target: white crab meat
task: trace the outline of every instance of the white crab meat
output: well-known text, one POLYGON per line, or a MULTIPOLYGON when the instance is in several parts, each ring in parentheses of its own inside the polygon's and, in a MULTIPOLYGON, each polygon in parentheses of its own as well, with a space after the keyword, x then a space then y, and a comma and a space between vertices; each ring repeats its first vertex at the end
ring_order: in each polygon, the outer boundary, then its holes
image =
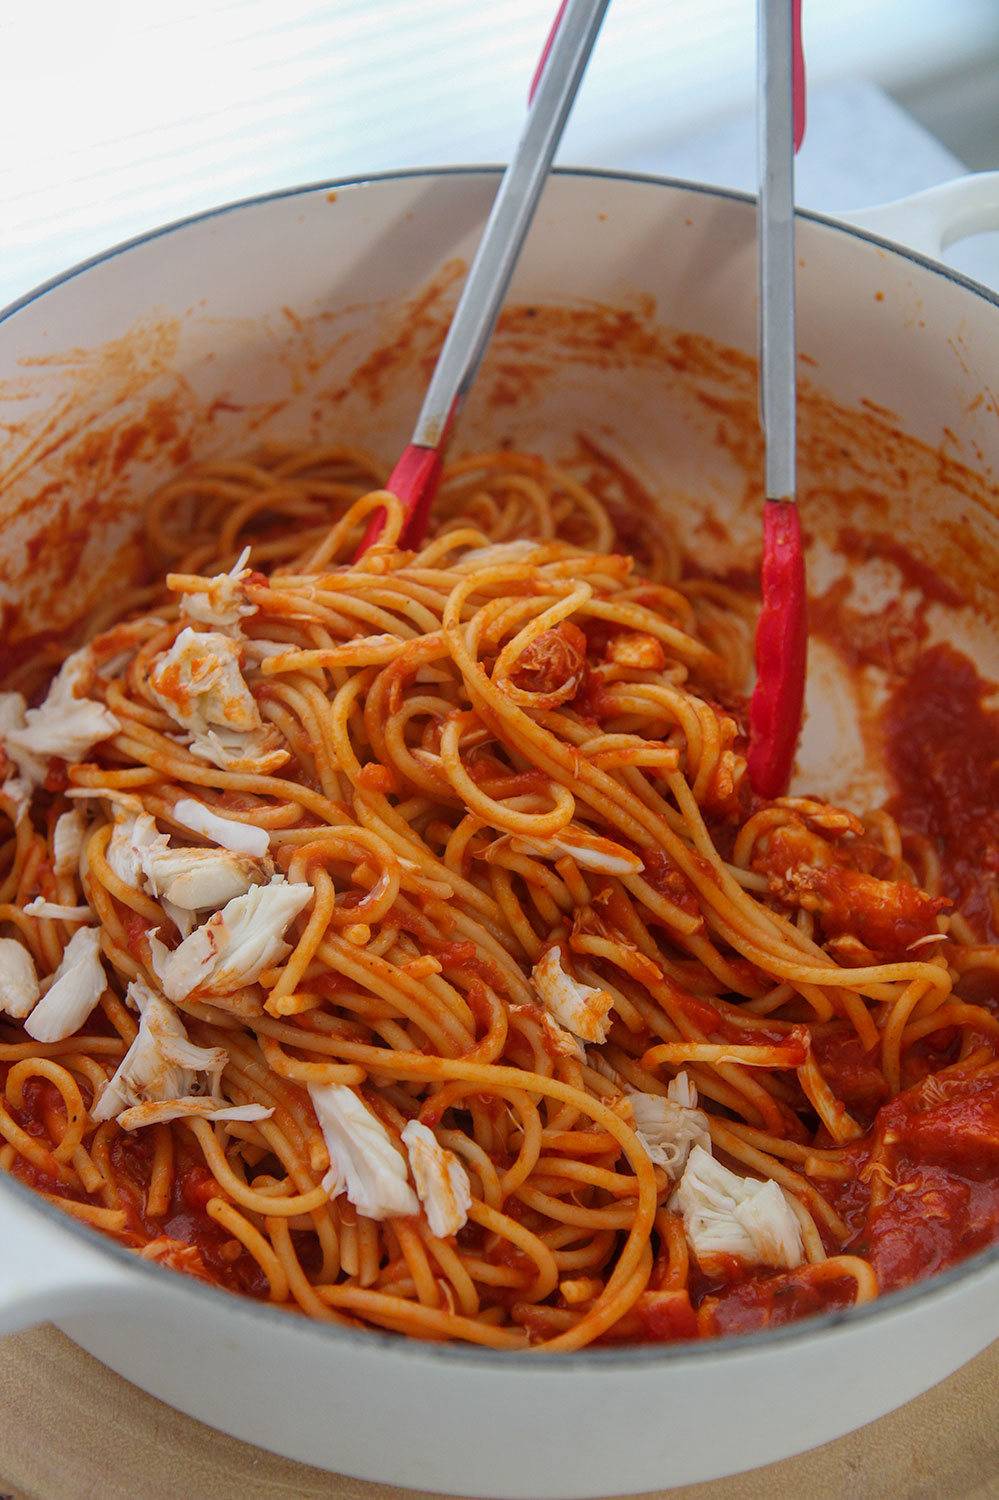
POLYGON ((607 991, 583 984, 570 977, 562 967, 560 948, 553 946, 545 950, 534 966, 531 977, 532 985, 545 1007, 560 1024, 584 1042, 601 1043, 606 1039, 613 999, 607 991))
POLYGON ((667 1084, 667 1096, 673 1103, 688 1109, 698 1109, 698 1095, 696 1086, 690 1074, 683 1069, 667 1084))
MULTIPOLYGON (((91 649, 86 647, 68 656, 39 707, 23 709, 23 723, 0 729, 0 737, 9 756, 17 765, 21 777, 35 785, 43 783, 51 756, 57 756, 71 763, 77 762, 97 743, 117 733, 121 723, 104 705, 85 695, 95 672, 91 649)), ((4 720, 12 718, 17 707, 16 702, 5 705, 4 720)), ((16 700, 20 694, 7 695, 16 700)))
POLYGON ((629 1087, 623 1075, 607 1061, 601 1052, 594 1050, 585 1052, 585 1061, 587 1066, 612 1083, 624 1093, 629 1087))
POLYGON ((543 1009, 540 1013, 540 1022, 547 1038, 552 1044, 556 1052, 582 1062, 586 1060, 586 1049, 578 1038, 562 1026, 549 1011, 543 1009))
POLYGON ((25 1029, 35 1040, 45 1043, 60 1041, 74 1034, 89 1017, 107 987, 107 981, 100 957, 100 929, 89 925, 77 930, 68 943, 62 960, 54 975, 52 984, 33 1009, 25 1022, 25 1029))
POLYGON ((540 857, 554 861, 566 855, 571 856, 579 867, 593 872, 624 877, 641 873, 645 865, 637 854, 618 843, 574 824, 569 824, 551 838, 532 837, 521 835, 503 835, 484 852, 487 860, 506 847, 514 853, 540 857))
POLYGON ((207 909, 220 910, 231 900, 246 893, 252 886, 269 882, 274 873, 272 861, 219 849, 172 847, 164 835, 153 845, 142 851, 142 867, 146 880, 146 888, 153 895, 176 907, 191 911, 207 909))
POLYGON ((472 1200, 471 1185, 466 1169, 454 1153, 441 1146, 430 1129, 417 1120, 409 1120, 400 1135, 407 1149, 411 1169, 419 1198, 424 1208, 431 1231, 439 1239, 456 1233, 466 1224, 472 1200))
POLYGON ((748 1264, 793 1269, 805 1259, 799 1222, 779 1185, 773 1179, 765 1182, 742 1176, 719 1163, 708 1151, 695 1144, 691 1149, 682 1178, 671 1200, 682 1214, 686 1236, 702 1268, 710 1273, 713 1258, 736 1258, 748 1264))
POLYGON ((574 824, 569 824, 550 840, 538 841, 550 845, 555 854, 570 855, 580 867, 592 871, 621 877, 640 873, 644 868, 644 863, 637 854, 618 843, 574 824))
POLYGON ((212 1121, 233 1121, 252 1122, 270 1118, 274 1109, 257 1104, 250 1104, 235 1106, 217 1103, 214 1099, 197 1096, 187 1096, 160 1102, 152 1101, 129 1107, 116 1117, 121 1129, 131 1131, 151 1125, 180 1119, 201 1118, 212 1121))
POLYGON ((394 1145, 385 1127, 350 1087, 334 1084, 319 1085, 309 1084, 308 1089, 330 1157, 330 1168, 321 1181, 331 1200, 345 1192, 350 1202, 366 1217, 377 1220, 418 1214, 420 1203, 408 1180, 406 1161, 394 1145))
MULTIPOLYGON (((627 1092, 632 1108, 635 1130, 653 1163, 662 1166, 673 1180, 677 1180, 683 1172, 691 1150, 696 1145, 710 1153, 711 1141, 707 1116, 700 1110, 675 1098, 642 1092, 628 1088, 627 1092)), ((690 1087, 678 1091, 686 1098, 691 1097, 690 1087)), ((675 1079, 668 1089, 673 1089, 675 1079)))
POLYGON ((131 982, 125 999, 141 1012, 139 1032, 91 1112, 95 1122, 117 1118, 126 1130, 167 1119, 194 1116, 248 1120, 267 1118, 273 1111, 258 1105, 228 1106, 219 1094, 219 1082, 229 1056, 223 1048, 202 1048, 189 1041, 183 1022, 174 1007, 141 979, 131 982))
POLYGON ((511 1015, 523 1014, 540 1026, 553 1051, 557 1054, 569 1057, 585 1063, 587 1059, 586 1051, 579 1039, 558 1023, 549 1011, 535 1005, 511 1005, 511 1015))
POLYGON ((205 589, 182 594, 180 606, 181 613, 198 622, 211 625, 222 631, 230 630, 238 635, 241 620, 257 612, 256 606, 248 602, 243 585, 251 570, 246 566, 250 550, 246 546, 231 571, 208 578, 205 589))
POLYGON ((266 885, 257 885, 233 899, 181 942, 171 953, 157 937, 150 938, 153 967, 167 997, 177 1001, 195 992, 201 995, 223 995, 255 982, 263 970, 286 956, 292 948, 282 937, 287 926, 312 898, 311 884, 290 883, 278 874, 266 885))
POLYGON ((60 815, 56 822, 53 832, 53 871, 57 876, 67 874, 77 869, 88 825, 85 814, 80 807, 74 807, 69 811, 60 815))
POLYGON ((247 762, 251 763, 249 768, 260 774, 267 774, 285 764, 291 758, 288 752, 275 746, 263 730, 249 734, 212 728, 203 733, 192 733, 188 748, 195 757, 206 760, 222 769, 247 769, 247 762))
POLYGON ((201 1049, 190 1042, 180 1017, 173 1006, 142 980, 129 984, 126 1000, 139 1009, 141 1019, 138 1033, 92 1111, 92 1117, 99 1121, 116 1117, 125 1107, 153 1100, 161 1101, 191 1094, 200 1073, 207 1081, 206 1093, 212 1095, 229 1058, 222 1048, 201 1049))
POLYGON ((23 695, 16 691, 2 691, 0 695, 0 743, 10 731, 23 729, 25 725, 26 700, 23 695))
POLYGON ((36 917, 74 922, 96 922, 98 917, 87 904, 71 905, 50 901, 39 895, 26 904, 23 909, 25 914, 36 917))
POLYGON ((31 783, 23 777, 16 775, 8 775, 0 786, 0 792, 11 804, 14 824, 16 828, 29 813, 33 791, 31 783))
POLYGON ((265 828, 217 815, 201 801, 191 798, 180 798, 172 805, 171 816, 179 825, 192 831, 233 852, 259 856, 265 854, 269 846, 269 836, 265 828))
MULTIPOLYGON (((32 794, 32 784, 15 770, 10 770, 0 785, 0 792, 11 805, 14 823, 16 827, 28 813, 32 794)), ((5 747, 7 734, 12 730, 24 730, 26 703, 22 694, 12 691, 0 692, 0 749, 5 747)))
POLYGON ((611 639, 606 650, 606 657, 608 661, 621 666, 645 670, 661 671, 666 666, 666 658, 662 644, 656 637, 644 632, 622 632, 611 639))
POLYGON ((480 570, 486 567, 499 566, 525 560, 543 544, 539 541, 528 539, 518 539, 474 548, 461 555, 454 564, 456 570, 464 572, 473 569, 480 570))
POLYGON ((255 702, 242 676, 241 667, 242 652, 240 643, 217 631, 198 631, 186 626, 177 636, 169 650, 157 658, 149 673, 148 684, 154 700, 180 726, 195 736, 205 736, 212 725, 242 735, 261 729, 262 722, 255 702))
POLYGON ((145 812, 136 813, 126 806, 115 805, 113 809, 113 828, 106 852, 107 861, 114 874, 126 885, 135 890, 141 889, 143 878, 143 856, 161 837, 154 818, 145 812))
POLYGON ((248 770, 259 775, 270 774, 279 769, 291 759, 290 752, 276 744, 273 733, 264 728, 249 734, 220 728, 212 728, 203 733, 191 733, 188 746, 192 755, 208 761, 222 769, 248 770))
POLYGON ((0 1011, 16 1019, 23 1019, 29 1015, 40 997, 40 986, 32 953, 21 943, 12 938, 0 938, 0 1011))

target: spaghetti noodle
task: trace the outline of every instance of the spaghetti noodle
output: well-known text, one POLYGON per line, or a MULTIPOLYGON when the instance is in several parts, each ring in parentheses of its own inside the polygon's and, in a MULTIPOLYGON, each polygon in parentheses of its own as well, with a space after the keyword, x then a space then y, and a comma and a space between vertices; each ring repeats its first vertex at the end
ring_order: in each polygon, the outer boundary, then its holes
POLYGON ((45 649, 25 658, 0 701, 0 1138, 0 1164, 65 1210, 157 1262, 312 1318, 508 1349, 706 1337, 852 1305, 944 1266, 999 1236, 999 1023, 989 1002, 955 993, 969 972, 995 972, 995 951, 942 896, 939 858, 881 811, 862 819, 812 798, 755 801, 746 782, 741 689, 749 673, 754 603, 721 584, 686 578, 667 530, 636 513, 612 464, 598 464, 589 484, 536 458, 498 451, 450 465, 430 541, 416 554, 395 547, 403 517, 378 465, 353 449, 272 450, 183 474, 152 499, 147 520, 153 583, 94 613, 81 648, 59 665, 45 649), (368 519, 385 508, 380 545, 350 562, 368 519))

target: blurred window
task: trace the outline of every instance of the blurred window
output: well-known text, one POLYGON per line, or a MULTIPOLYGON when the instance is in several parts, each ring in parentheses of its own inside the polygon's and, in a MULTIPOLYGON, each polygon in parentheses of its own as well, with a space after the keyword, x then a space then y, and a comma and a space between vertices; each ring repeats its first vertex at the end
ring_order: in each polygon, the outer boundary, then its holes
MULTIPOLYGON (((393 168, 452 162, 504 161, 520 128, 528 85, 557 0, 326 0, 35 0, 7 11, 0 29, 0 124, 4 146, 0 185, 0 305, 76 261, 147 228, 225 201, 287 185, 393 168)), ((562 162, 655 170, 657 150, 749 103, 754 86, 755 0, 613 0, 560 154, 562 162)), ((805 40, 812 83, 859 76, 896 88, 960 67, 999 42, 999 6, 988 0, 805 0, 805 40)))

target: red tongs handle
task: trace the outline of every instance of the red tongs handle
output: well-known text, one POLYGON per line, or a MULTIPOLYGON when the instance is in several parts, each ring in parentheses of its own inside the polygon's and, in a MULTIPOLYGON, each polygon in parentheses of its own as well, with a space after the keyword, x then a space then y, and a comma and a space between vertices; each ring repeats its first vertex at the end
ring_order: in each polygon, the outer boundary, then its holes
MULTIPOLYGON (((407 518, 399 541, 406 547, 420 546, 441 469, 441 455, 452 424, 482 360, 594 44, 609 0, 563 0, 534 77, 527 118, 519 141, 503 177, 427 389, 410 443, 389 479, 388 488, 402 503, 407 518)), ((377 510, 369 521, 359 555, 378 539, 384 526, 384 510, 377 510)))
POLYGON ((771 800, 786 792, 797 747, 803 712, 807 648, 807 598, 804 563, 797 504, 767 499, 764 509, 764 548, 761 578, 762 604, 756 632, 757 679, 750 705, 750 745, 747 759, 750 781, 757 794, 771 800))
POLYGON ((528 108, 532 103, 565 11, 567 0, 562 0, 547 37, 538 63, 533 76, 528 95, 528 108))
POLYGON ((803 718, 807 647, 807 598, 800 526, 796 502, 796 346, 795 342, 794 155, 801 143, 805 125, 805 85, 801 30, 801 0, 792 0, 789 14, 785 0, 759 0, 758 107, 762 150, 759 211, 761 416, 766 437, 766 491, 760 613, 756 637, 757 681, 750 704, 749 778, 755 793, 770 800, 784 794, 789 782, 803 718))

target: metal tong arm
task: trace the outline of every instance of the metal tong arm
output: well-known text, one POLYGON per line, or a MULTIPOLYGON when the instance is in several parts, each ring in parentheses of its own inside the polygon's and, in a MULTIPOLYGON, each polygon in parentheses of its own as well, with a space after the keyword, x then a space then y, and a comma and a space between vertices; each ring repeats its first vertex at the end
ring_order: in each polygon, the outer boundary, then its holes
POLYGON ((412 437, 412 444, 433 449, 440 445, 478 370, 496 322, 525 237, 608 4, 610 0, 567 0, 551 42, 518 145, 502 180, 430 382, 412 437))
POLYGON ((760 404, 761 419, 766 439, 766 496, 771 499, 793 501, 796 497, 795 439, 796 423, 794 173, 793 0, 758 0, 758 115, 760 178, 759 195, 760 404))

